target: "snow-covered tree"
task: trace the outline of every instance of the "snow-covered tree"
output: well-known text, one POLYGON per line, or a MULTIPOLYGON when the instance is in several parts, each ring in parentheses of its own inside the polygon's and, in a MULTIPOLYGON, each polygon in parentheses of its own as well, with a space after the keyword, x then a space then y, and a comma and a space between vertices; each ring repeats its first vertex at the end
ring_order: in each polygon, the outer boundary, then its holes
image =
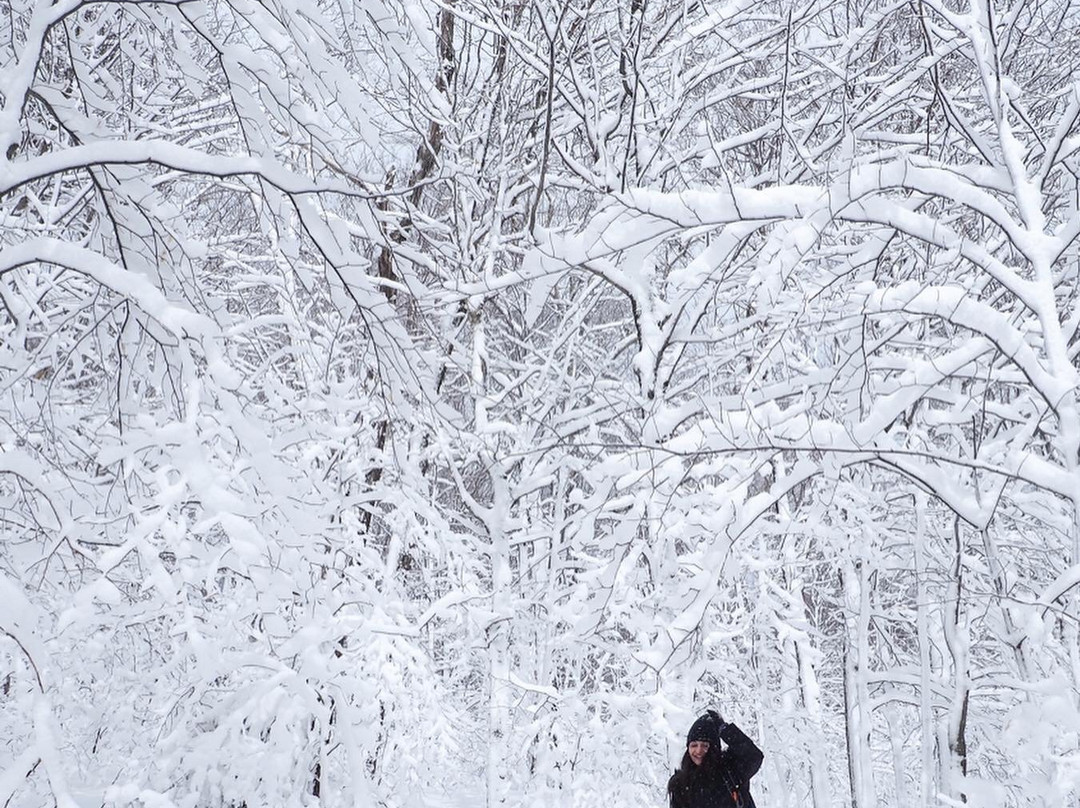
POLYGON ((327 0, 13 1, 0 8, 0 740, 0 800, 12 805, 413 805, 460 796, 489 804, 658 804, 690 720, 709 705, 746 727, 767 753, 755 786, 768 805, 1067 805, 1079 793, 1080 423, 1076 299, 1080 260, 1080 12, 1072 3, 605 0, 327 0))

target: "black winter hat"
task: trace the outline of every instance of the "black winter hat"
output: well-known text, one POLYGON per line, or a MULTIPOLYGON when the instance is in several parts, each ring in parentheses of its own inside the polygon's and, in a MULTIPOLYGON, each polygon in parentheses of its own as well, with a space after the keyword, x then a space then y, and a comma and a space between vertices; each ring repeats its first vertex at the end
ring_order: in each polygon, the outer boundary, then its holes
POLYGON ((714 711, 710 710, 695 721, 692 725, 687 736, 687 747, 693 741, 705 741, 714 747, 719 745, 721 724, 720 716, 714 711))

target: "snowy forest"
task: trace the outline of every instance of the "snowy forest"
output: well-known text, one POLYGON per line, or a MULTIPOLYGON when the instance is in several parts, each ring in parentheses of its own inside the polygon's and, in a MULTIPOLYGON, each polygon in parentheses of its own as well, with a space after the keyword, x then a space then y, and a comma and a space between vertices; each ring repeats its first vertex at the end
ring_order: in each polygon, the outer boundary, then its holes
POLYGON ((1080 5, 1073 0, 0 0, 0 807, 23 808, 487 807, 662 808, 692 720, 708 707, 740 725, 766 754, 752 787, 760 808, 1077 807, 1080 803, 1080 5))

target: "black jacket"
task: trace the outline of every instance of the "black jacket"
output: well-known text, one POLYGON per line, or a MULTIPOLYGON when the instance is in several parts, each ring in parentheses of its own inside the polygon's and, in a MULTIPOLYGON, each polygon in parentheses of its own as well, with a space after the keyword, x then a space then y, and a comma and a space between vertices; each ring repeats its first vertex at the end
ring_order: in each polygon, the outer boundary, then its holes
POLYGON ((719 734, 728 747, 725 751, 712 746, 700 766, 694 764, 688 753, 684 755, 681 767, 671 777, 668 784, 670 808, 756 808, 749 790, 749 781, 761 766, 764 755, 751 739, 736 726, 728 723, 719 734))

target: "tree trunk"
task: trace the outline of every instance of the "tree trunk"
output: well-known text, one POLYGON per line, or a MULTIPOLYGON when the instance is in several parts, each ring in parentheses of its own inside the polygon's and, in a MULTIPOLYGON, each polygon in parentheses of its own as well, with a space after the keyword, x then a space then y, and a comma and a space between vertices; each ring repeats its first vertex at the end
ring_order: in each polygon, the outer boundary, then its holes
POLYGON ((939 762, 935 754, 934 714, 932 703, 932 669, 929 607, 930 593, 927 584, 927 567, 925 557, 925 544, 927 537, 926 513, 929 506, 925 494, 919 492, 913 495, 916 518, 916 526, 913 543, 914 565, 916 577, 916 626, 919 648, 919 696, 921 765, 920 770, 920 799, 922 808, 929 808, 937 802, 934 798, 939 780, 939 762))
POLYGON ((870 725, 868 682, 870 599, 865 561, 857 560, 845 564, 841 573, 841 583, 844 595, 847 630, 844 658, 844 687, 846 732, 852 808, 872 808, 876 803, 874 790, 872 765, 869 757, 870 725))
POLYGON ((967 772, 967 743, 966 734, 970 695, 969 660, 970 641, 966 616, 963 603, 964 594, 962 529, 959 517, 954 518, 954 541, 955 561, 951 583, 951 608, 944 621, 946 644, 952 659, 954 693, 947 724, 948 764, 945 769, 948 774, 949 790, 962 802, 967 802, 964 782, 967 772))

